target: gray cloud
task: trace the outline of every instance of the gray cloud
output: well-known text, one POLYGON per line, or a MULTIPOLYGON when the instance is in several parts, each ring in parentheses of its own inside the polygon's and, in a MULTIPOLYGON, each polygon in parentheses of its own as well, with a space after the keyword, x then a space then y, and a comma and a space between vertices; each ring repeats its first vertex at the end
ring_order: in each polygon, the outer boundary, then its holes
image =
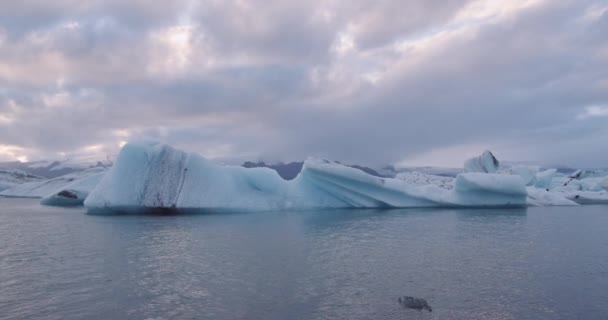
POLYGON ((420 0, 379 2, 326 0, 304 2, 270 1, 151 2, 95 1, 84 3, 66 0, 53 2, 7 1, 0 6, 0 159, 24 155, 33 160, 85 152, 115 152, 122 140, 146 138, 162 140, 222 161, 256 160, 293 160, 315 155, 350 162, 373 164, 397 163, 426 153, 488 145, 506 158, 585 166, 607 166, 608 154, 601 151, 608 138, 608 117, 584 114, 589 106, 608 106, 608 34, 608 7, 601 1, 426 1, 420 0))

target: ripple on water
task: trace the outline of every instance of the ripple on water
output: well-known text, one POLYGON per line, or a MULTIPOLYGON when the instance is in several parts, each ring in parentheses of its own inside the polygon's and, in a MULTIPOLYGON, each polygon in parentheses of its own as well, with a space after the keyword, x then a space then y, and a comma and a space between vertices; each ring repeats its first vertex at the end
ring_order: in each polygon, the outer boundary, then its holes
POLYGON ((80 208, 63 209, 38 206, 33 200, 0 199, 0 319, 414 319, 545 319, 600 318, 608 313, 604 300, 608 286, 608 234, 604 231, 608 218, 603 207, 515 209, 511 210, 366 210, 237 214, 135 215, 104 216, 88 215, 80 208), (432 313, 403 309, 396 300, 404 295, 425 298, 433 308, 432 313))

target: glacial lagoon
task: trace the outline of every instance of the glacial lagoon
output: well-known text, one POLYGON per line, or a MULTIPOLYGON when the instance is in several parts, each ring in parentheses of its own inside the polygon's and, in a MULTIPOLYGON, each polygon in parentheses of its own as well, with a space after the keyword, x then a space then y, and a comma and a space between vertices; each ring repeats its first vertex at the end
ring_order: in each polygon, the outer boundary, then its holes
POLYGON ((40 206, 37 199, 0 199, 0 319, 599 319, 608 316, 608 206, 538 207, 511 209, 432 209, 342 210, 236 213, 192 212, 168 215, 91 215, 83 207, 65 208, 40 206), (434 312, 404 309, 397 301, 403 295, 425 298, 434 312))

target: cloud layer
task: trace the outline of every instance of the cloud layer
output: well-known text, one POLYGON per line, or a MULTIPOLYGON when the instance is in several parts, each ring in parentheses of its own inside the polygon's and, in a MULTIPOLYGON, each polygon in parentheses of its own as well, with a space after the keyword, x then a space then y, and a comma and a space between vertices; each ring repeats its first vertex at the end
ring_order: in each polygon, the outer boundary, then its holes
POLYGON ((608 5, 602 0, 422 0, 204 1, 6 1, 0 3, 0 160, 67 157, 87 153, 115 153, 122 142, 132 139, 157 139, 222 161, 302 159, 311 155, 364 164, 430 164, 457 165, 464 158, 490 147, 501 158, 590 167, 608 166, 608 42, 608 5))

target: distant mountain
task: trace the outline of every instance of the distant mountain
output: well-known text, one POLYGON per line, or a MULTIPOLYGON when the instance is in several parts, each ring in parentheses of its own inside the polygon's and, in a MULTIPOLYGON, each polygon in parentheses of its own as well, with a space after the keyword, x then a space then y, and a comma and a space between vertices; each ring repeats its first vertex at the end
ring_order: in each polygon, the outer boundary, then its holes
MULTIPOLYGON (((293 162, 285 164, 283 163, 271 164, 267 164, 263 162, 258 162, 256 163, 248 161, 241 165, 246 168, 253 168, 264 167, 272 169, 276 171, 283 179, 287 180, 291 180, 295 178, 303 168, 303 162, 293 162)), ((379 173, 375 170, 368 167, 361 166, 357 165, 345 165, 357 169, 358 169, 371 175, 379 177, 387 177, 379 173)))
POLYGON ((73 159, 67 159, 59 161, 46 161, 24 162, 15 161, 13 162, 0 162, 0 168, 15 169, 29 174, 46 178, 53 178, 85 169, 96 167, 111 167, 113 163, 110 159, 103 160, 88 158, 75 158, 73 159))

